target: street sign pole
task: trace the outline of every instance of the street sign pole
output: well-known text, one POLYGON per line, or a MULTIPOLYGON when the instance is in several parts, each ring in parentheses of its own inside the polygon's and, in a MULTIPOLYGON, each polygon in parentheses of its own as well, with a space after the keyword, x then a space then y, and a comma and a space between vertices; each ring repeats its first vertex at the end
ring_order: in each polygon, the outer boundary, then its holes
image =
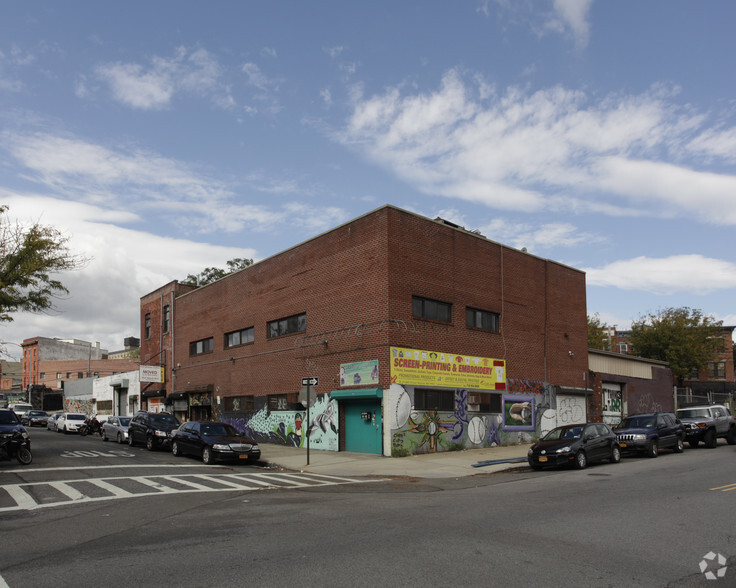
POLYGON ((307 444, 307 465, 310 465, 310 426, 311 390, 311 386, 318 386, 318 377, 307 377, 302 379, 301 382, 302 387, 306 387, 306 396, 307 418, 306 426, 307 444))

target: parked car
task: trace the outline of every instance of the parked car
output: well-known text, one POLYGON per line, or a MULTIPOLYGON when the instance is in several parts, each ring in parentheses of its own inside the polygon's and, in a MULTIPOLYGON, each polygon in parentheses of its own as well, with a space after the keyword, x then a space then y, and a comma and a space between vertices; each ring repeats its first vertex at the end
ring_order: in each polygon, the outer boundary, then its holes
POLYGON ((47 423, 47 430, 54 431, 58 430, 57 429, 57 421, 59 417, 60 417, 62 413, 56 413, 54 414, 49 416, 47 423))
POLYGON ((0 409, 0 435, 11 435, 16 432, 19 432, 28 443, 28 447, 30 450, 30 441, 28 433, 26 429, 22 424, 16 413, 10 409, 0 409))
POLYGON ((114 439, 119 443, 123 443, 128 441, 128 430, 131 417, 123 416, 109 416, 102 425, 101 435, 104 442, 109 440, 107 439, 114 439))
POLYGON ((201 421, 185 422, 173 433, 172 442, 172 452, 174 456, 192 455, 202 459, 205 464, 212 464, 218 461, 257 461, 261 454, 258 444, 247 437, 232 426, 223 422, 201 421))
POLYGON ((61 413, 56 422, 56 431, 60 433, 78 432, 79 428, 85 423, 86 415, 81 413, 61 413))
POLYGON ((22 424, 32 427, 37 425, 40 426, 46 426, 49 416, 45 411, 34 410, 30 410, 23 415, 21 419, 22 424))
POLYGON ((730 446, 736 444, 736 424, 728 408, 722 405, 698 405, 676 410, 677 417, 683 424, 685 428, 686 440, 692 448, 696 448, 701 441, 709 448, 716 448, 718 438, 725 438, 730 446))
POLYGON ((166 412, 156 413, 145 411, 139 411, 131 420, 129 424, 128 435, 128 442, 131 447, 138 443, 143 443, 150 452, 158 448, 170 446, 171 439, 171 435, 176 428, 180 425, 179 421, 172 415, 166 412))
POLYGON ((608 460, 612 463, 620 463, 621 453, 616 435, 606 423, 586 423, 558 427, 552 430, 536 443, 532 445, 528 452, 528 463, 533 469, 538 470, 548 466, 556 466, 573 465, 579 469, 585 468, 589 463, 608 460))
POLYGON ((627 416, 613 428, 618 438, 620 448, 623 453, 644 453, 648 456, 653 458, 658 456, 660 450, 664 448, 672 449, 675 453, 683 453, 684 447, 685 427, 672 413, 650 413, 627 416))

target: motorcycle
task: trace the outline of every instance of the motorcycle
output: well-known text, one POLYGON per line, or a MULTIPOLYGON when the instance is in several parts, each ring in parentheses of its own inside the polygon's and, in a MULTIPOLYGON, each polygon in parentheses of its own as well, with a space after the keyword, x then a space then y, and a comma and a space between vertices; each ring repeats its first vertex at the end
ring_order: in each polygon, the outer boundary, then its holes
POLYGON ((90 418, 86 419, 84 423, 78 430, 81 436, 85 436, 88 434, 101 434, 101 424, 95 416, 90 418))
POLYGON ((10 433, 5 433, 0 435, 0 457, 3 459, 12 459, 14 456, 21 465, 29 465, 32 461, 32 456, 28 440, 23 435, 20 431, 14 431, 10 433))

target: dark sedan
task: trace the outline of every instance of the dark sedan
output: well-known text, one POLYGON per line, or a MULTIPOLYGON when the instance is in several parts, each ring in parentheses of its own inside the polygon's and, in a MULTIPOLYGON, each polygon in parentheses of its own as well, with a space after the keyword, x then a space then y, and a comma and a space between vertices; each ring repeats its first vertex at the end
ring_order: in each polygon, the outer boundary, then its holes
POLYGON ((31 427, 36 426, 47 426, 49 415, 45 411, 35 410, 31 410, 26 412, 21 419, 22 424, 27 425, 31 427))
POLYGON ((172 441, 172 452, 174 456, 191 455, 201 458, 205 464, 211 464, 217 461, 257 461, 260 457, 260 448, 256 443, 246 437, 229 424, 219 422, 203 421, 184 422, 173 434, 172 441))
POLYGON ((613 463, 619 463, 621 459, 621 453, 617 438, 608 425, 601 423, 588 423, 558 427, 552 430, 529 449, 528 456, 529 465, 536 470, 549 466, 558 466, 573 465, 579 469, 585 468, 589 463, 601 461, 609 461, 613 463))

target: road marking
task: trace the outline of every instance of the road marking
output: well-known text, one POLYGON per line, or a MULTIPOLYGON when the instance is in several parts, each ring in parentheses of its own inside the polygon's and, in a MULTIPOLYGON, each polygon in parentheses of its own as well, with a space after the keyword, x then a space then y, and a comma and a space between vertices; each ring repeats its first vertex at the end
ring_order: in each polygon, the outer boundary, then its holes
POLYGON ((154 474, 130 477, 122 476, 101 479, 87 478, 71 480, 25 483, 0 486, 0 493, 4 491, 15 503, 15 506, 0 507, 0 513, 119 499, 155 496, 179 493, 251 491, 273 489, 285 489, 366 483, 378 480, 306 473, 302 474, 292 474, 280 472, 268 473, 249 473, 242 474, 174 474, 168 475, 154 474), (38 503, 31 493, 37 489, 43 491, 44 486, 55 489, 67 499, 44 503, 38 503), (91 484, 107 493, 103 496, 88 496, 76 487, 77 485, 91 484), (150 491, 134 492, 121 487, 132 483, 138 483, 150 491), (192 480, 192 477, 208 484, 201 484, 192 480))
POLYGON ((736 490, 736 483, 732 484, 713 488, 709 489, 713 491, 720 490, 724 492, 725 492, 733 490, 736 490))

